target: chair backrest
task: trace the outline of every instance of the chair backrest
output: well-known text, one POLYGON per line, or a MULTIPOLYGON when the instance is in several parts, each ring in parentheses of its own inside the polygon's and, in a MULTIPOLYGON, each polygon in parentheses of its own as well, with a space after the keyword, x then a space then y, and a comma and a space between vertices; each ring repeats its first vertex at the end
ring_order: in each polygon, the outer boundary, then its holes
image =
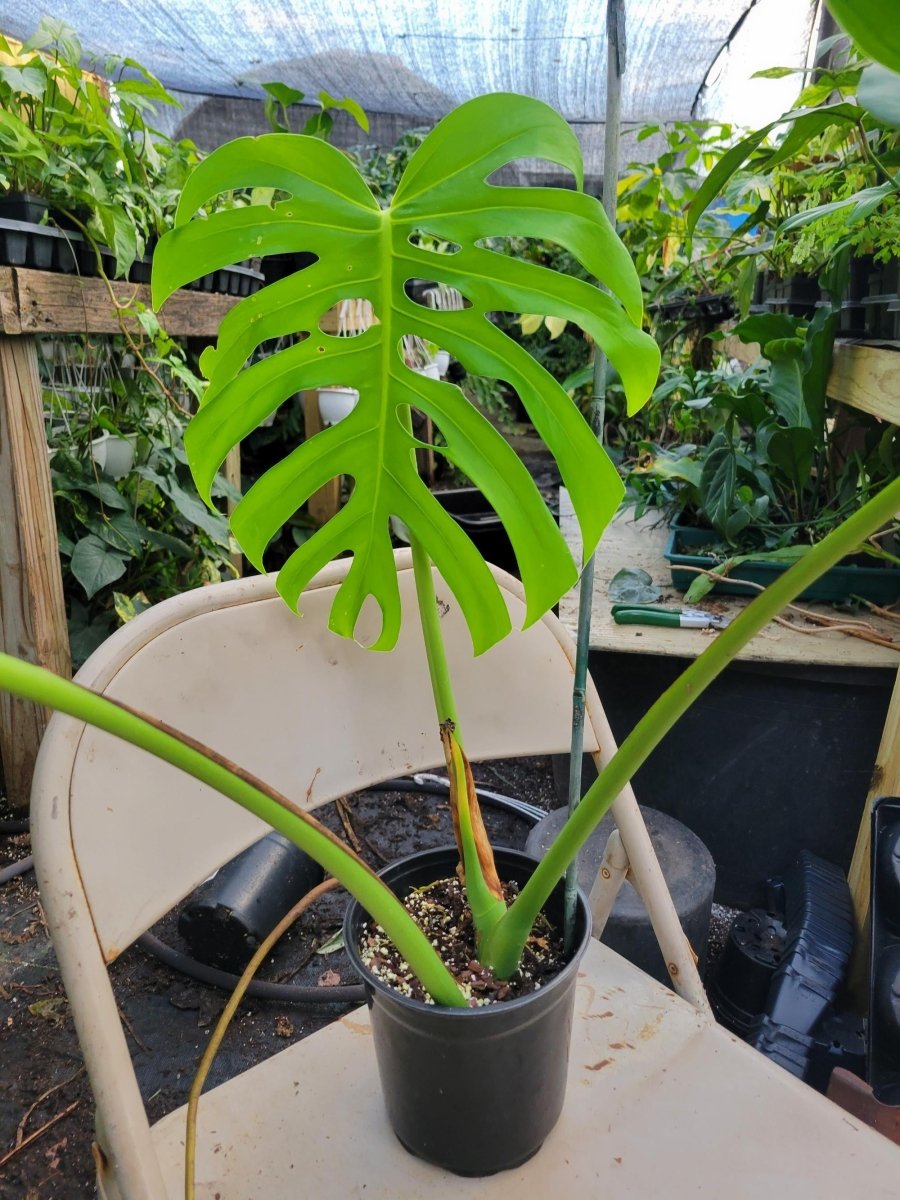
MULTIPOLYGON (((396 562, 405 620, 399 644, 391 654, 374 653, 327 631, 331 601, 350 564, 341 560, 322 571, 304 594, 300 619, 277 598, 272 578, 259 577, 194 591, 149 609, 111 637, 79 672, 78 681, 156 717, 220 752, 309 808, 391 777, 439 765, 443 760, 416 610, 410 554, 401 550, 396 562)), ((190 777, 78 721, 56 714, 50 722, 39 755, 32 792, 32 836, 42 900, 97 1104, 100 1194, 154 1200, 166 1194, 106 965, 211 872, 266 832, 261 823, 190 777)), ((568 751, 570 735, 574 648, 566 631, 552 614, 477 659, 453 595, 435 578, 467 751, 472 759, 568 751)), ((702 1007, 702 988, 633 795, 626 787, 613 809, 674 980, 702 1007)), ((588 684, 585 750, 607 760, 615 745, 595 690, 588 684)), ((519 581, 493 569, 517 629, 526 608, 519 581)), ((363 613, 356 635, 365 643, 377 633, 377 612, 363 613)))
MULTIPOLYGON (((409 553, 397 554, 405 620, 399 644, 390 654, 372 652, 327 631, 328 612, 345 565, 340 562, 319 575, 304 597, 302 618, 290 612, 275 592, 272 578, 260 577, 200 589, 158 605, 123 628, 96 652, 78 675, 79 682, 163 720, 215 749, 309 809, 383 779, 435 766, 443 761, 423 651, 409 553)), ((211 872, 265 832, 262 824, 205 786, 109 735, 57 714, 50 723, 35 776, 36 852, 39 859, 72 853, 104 954, 109 962, 211 872), (51 801, 68 820, 71 845, 44 845, 42 812, 51 801)), ((552 615, 476 659, 453 595, 437 580, 439 600, 447 606, 443 623, 468 753, 473 759, 563 751, 569 745, 572 678, 571 647, 566 633, 552 615)), ((521 624, 524 608, 519 582, 497 573, 515 625, 521 624)), ((368 615, 365 611, 356 635, 365 641, 368 615)), ((585 750, 597 749, 589 730, 585 750)))

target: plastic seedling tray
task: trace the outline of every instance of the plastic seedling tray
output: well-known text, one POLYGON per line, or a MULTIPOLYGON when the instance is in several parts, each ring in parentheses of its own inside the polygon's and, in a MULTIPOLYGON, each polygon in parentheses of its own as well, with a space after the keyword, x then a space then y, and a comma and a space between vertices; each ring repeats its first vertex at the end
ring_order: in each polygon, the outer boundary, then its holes
MULTIPOLYGON (((843 602, 856 595, 885 607, 900 599, 900 568, 888 564, 865 566, 854 563, 842 563, 829 571, 801 595, 801 600, 829 603, 843 602)), ((684 593, 697 576, 696 571, 684 569, 692 567, 713 570, 723 559, 704 552, 707 548, 722 544, 716 531, 672 524, 664 555, 670 566, 673 586, 684 593)), ((786 564, 750 560, 735 566, 715 589, 720 594, 752 596, 759 590, 746 583, 768 586, 788 568, 786 564)))

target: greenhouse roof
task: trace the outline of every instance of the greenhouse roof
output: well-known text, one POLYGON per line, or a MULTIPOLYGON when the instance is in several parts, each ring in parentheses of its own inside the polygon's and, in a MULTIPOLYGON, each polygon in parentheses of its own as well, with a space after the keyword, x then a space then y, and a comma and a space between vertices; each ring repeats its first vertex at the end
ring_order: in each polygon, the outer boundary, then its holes
MULTIPOLYGON (((352 96, 370 113, 403 116, 409 124, 428 124, 463 100, 488 91, 519 91, 548 101, 580 131, 590 174, 602 158, 606 60, 605 5, 596 0, 360 0, 352 4, 328 5, 307 0, 70 0, 0 0, 0 29, 16 37, 28 37, 47 10, 76 28, 90 56, 132 56, 154 73, 192 110, 207 96, 259 98, 263 82, 279 80, 313 95, 324 89, 336 97, 352 96)), ((807 58, 816 7, 812 0, 626 0, 627 55, 622 98, 622 121, 636 124, 704 116, 752 124, 783 111, 798 90, 797 80, 747 82, 754 69, 775 66, 802 66, 807 58)))

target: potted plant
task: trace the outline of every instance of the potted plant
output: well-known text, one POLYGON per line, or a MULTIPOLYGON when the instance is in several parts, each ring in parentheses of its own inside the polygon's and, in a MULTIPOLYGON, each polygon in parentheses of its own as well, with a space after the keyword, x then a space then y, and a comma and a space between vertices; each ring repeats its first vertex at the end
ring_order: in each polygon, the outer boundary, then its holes
MULTIPOLYGON (((628 476, 633 498, 641 501, 651 492, 667 510, 673 525, 665 555, 672 567, 673 583, 696 599, 713 585, 695 569, 713 570, 720 576, 719 591, 751 595, 753 584, 766 584, 862 504, 867 496, 895 477, 900 467, 900 443, 896 429, 864 415, 850 414, 828 401, 826 388, 839 309, 822 305, 810 321, 784 314, 757 314, 736 325, 734 332, 746 343, 760 343, 761 361, 744 374, 717 375, 704 395, 687 399, 694 421, 693 436, 707 436, 704 444, 687 443, 673 448, 646 447, 628 476)), ((803 599, 837 601, 857 595, 885 606, 900 597, 900 567, 890 532, 882 541, 873 541, 853 560, 839 566, 804 592, 803 599)))
MULTIPOLYGON (((279 574, 281 593, 293 607, 307 582, 343 542, 366 568, 342 588, 330 620, 333 631, 352 637, 364 599, 374 595, 384 619, 374 650, 391 650, 399 632, 400 616, 389 529, 391 517, 403 523, 412 543, 420 611, 435 693, 436 718, 450 770, 459 851, 402 868, 407 889, 451 876, 461 859, 474 936, 466 958, 477 955, 510 1001, 471 1013, 472 981, 457 985, 434 969, 425 990, 436 1005, 391 995, 369 966, 376 1026, 390 1026, 388 1011, 409 1001, 421 1031, 396 1049, 404 1063, 426 1043, 458 1039, 461 1019, 479 1046, 468 1054, 510 1053, 525 1072, 550 1058, 541 1102, 519 1106, 505 1138, 462 1136, 450 1117, 458 1087, 448 1076, 440 1087, 425 1086, 434 1104, 411 1103, 408 1088, 423 1089, 379 1051, 394 1124, 403 1142, 428 1159, 465 1173, 485 1173, 521 1162, 535 1151, 558 1116, 564 1087, 565 1051, 576 965, 572 951, 553 982, 534 992, 516 967, 530 931, 504 925, 510 880, 526 888, 534 864, 504 861, 502 881, 483 831, 462 746, 432 580, 433 561, 458 599, 479 652, 509 632, 509 617, 488 569, 463 532, 428 491, 415 469, 412 409, 432 418, 447 440, 447 457, 464 468, 506 521, 519 562, 533 621, 575 581, 578 571, 552 518, 515 453, 456 387, 440 383, 433 351, 442 347, 474 369, 513 381, 554 452, 573 495, 587 544, 595 544, 622 491, 616 472, 565 392, 484 316, 495 308, 548 308, 582 322, 618 366, 634 408, 648 397, 658 370, 658 350, 640 328, 640 287, 630 261, 593 199, 563 191, 493 189, 484 178, 514 154, 548 154, 581 177, 577 144, 564 122, 540 102, 496 95, 464 106, 442 122, 415 156, 385 211, 344 156, 319 142, 279 134, 234 143, 213 153, 187 182, 173 233, 160 240, 154 268, 155 303, 243 245, 314 252, 319 261, 278 285, 282 312, 271 311, 264 292, 257 304, 201 363, 211 382, 185 444, 203 493, 208 471, 230 435, 240 439, 297 390, 339 382, 359 392, 359 401, 339 425, 310 440, 253 486, 232 517, 236 535, 258 565, 271 536, 319 483, 340 473, 354 478, 354 490, 344 510, 291 557, 279 574), (481 231, 547 234, 563 220, 569 248, 620 297, 476 246, 481 231), (189 219, 221 190, 253 186, 289 193, 270 210, 214 214, 200 224, 189 219), (352 339, 320 333, 321 316, 331 305, 352 300, 370 302, 378 320, 352 339), (441 310, 409 298, 405 283, 417 275, 460 290, 472 307, 441 310), (245 372, 240 351, 272 335, 272 320, 307 340, 245 372), (415 241, 420 228, 461 248, 445 255, 415 241), (529 1013, 545 1006, 547 1051, 538 1050, 529 1013)), ((535 1078, 509 1079, 507 1066, 486 1069, 487 1086, 534 1094, 535 1078)), ((576 940, 584 945, 589 923, 583 906, 576 940)), ((437 1067, 422 1060, 429 1082, 437 1067)))
MULTIPOLYGON (((373 651, 388 652, 402 622, 387 519, 396 514, 409 529, 439 733, 448 767, 466 895, 480 963, 500 983, 524 983, 518 968, 542 911, 558 924, 554 897, 561 875, 628 779, 691 702, 759 628, 818 572, 877 527, 900 503, 897 481, 829 536, 726 630, 652 709, 591 788, 540 864, 494 858, 481 827, 443 651, 431 563, 437 566, 459 601, 478 653, 507 635, 511 621, 488 568, 417 476, 406 411, 412 405, 432 414, 447 438, 447 455, 466 469, 505 521, 519 559, 530 622, 537 619, 578 575, 565 544, 519 461, 454 387, 416 374, 402 363, 401 336, 412 331, 437 341, 477 370, 500 372, 520 389, 534 421, 555 451, 590 549, 616 508, 622 491, 617 474, 568 397, 528 355, 482 318, 484 309, 502 306, 560 315, 583 324, 615 362, 634 407, 651 393, 659 365, 655 345, 641 330, 638 278, 596 202, 579 191, 495 188, 484 179, 516 156, 550 158, 582 179, 578 143, 561 117, 536 100, 500 94, 470 101, 442 121, 413 158, 389 209, 383 213, 344 156, 314 139, 283 135, 241 140, 212 154, 187 182, 175 230, 160 242, 154 278, 156 303, 189 278, 239 256, 249 242, 314 249, 319 259, 297 286, 251 297, 224 319, 217 348, 203 357, 210 387, 185 440, 195 475, 207 498, 216 469, 232 443, 294 391, 340 375, 360 390, 360 401, 348 418, 305 443, 254 486, 234 512, 234 528, 250 557, 259 563, 271 535, 313 489, 339 472, 354 476, 356 489, 342 512, 304 544, 280 572, 278 589, 292 608, 317 569, 347 547, 355 560, 335 598, 329 627, 350 638, 366 598, 376 597, 383 623, 373 651), (472 308, 438 315, 408 300, 402 284, 424 253, 410 248, 408 230, 421 223, 462 247, 432 267, 470 298, 472 308), (477 247, 477 239, 504 230, 560 237, 614 292, 530 267, 477 247), (256 179, 290 193, 276 208, 218 214, 201 225, 190 220, 210 193, 256 179), (351 342, 319 333, 318 318, 337 298, 369 296, 380 322, 351 342), (273 361, 242 369, 253 347, 287 325, 311 335, 273 361), (522 886, 512 903, 502 884, 511 878, 522 886)), ((435 1004, 394 996, 369 966, 364 970, 373 1007, 398 1002, 419 1021, 454 1029, 453 1038, 476 1038, 483 1050, 477 1078, 465 1081, 478 1098, 448 1115, 437 1062, 420 1063, 412 1132, 409 1097, 390 1106, 401 1137, 412 1151, 460 1172, 483 1173, 521 1161, 536 1150, 556 1119, 562 1101, 569 983, 588 924, 584 909, 558 979, 516 1001, 475 1007, 455 976, 389 885, 312 819, 197 747, 115 704, 12 658, 0 657, 0 686, 103 727, 152 751, 209 783, 290 837, 340 880, 381 928, 435 1004), (539 1088, 529 1056, 537 1029, 518 1030, 519 1054, 505 1055, 495 1024, 547 1007, 556 1057, 542 1064, 539 1088), (501 1137, 491 1137, 498 1097, 512 1113, 501 1137)), ((455 857, 400 870, 417 889, 436 875, 453 875, 455 857)), ((387 1088, 410 1083, 403 1067, 383 1067, 387 1088)))
POLYGON ((841 37, 823 43, 824 58, 811 70, 773 67, 757 73, 761 77, 777 78, 801 73, 805 83, 794 108, 769 124, 747 134, 717 161, 692 199, 687 213, 687 233, 693 236, 718 197, 740 195, 753 206, 754 245, 738 248, 737 261, 746 262, 748 253, 766 264, 761 299, 771 311, 811 318, 824 290, 836 307, 844 303, 841 333, 893 338, 896 332, 897 290, 896 259, 900 220, 897 201, 900 184, 891 168, 897 153, 900 121, 896 98, 900 80, 888 67, 867 61, 872 45, 863 54, 841 37), (841 257, 852 258, 851 271, 832 272, 841 257))

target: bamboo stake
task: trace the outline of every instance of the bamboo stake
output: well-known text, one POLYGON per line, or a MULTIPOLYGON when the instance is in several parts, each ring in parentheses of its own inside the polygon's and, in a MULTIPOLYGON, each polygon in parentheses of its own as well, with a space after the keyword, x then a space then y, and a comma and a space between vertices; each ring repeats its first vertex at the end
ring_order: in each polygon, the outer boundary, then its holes
MULTIPOLYGON (((621 78, 625 68, 625 0, 608 0, 606 19, 607 47, 607 68, 602 199, 604 208, 614 230, 616 223, 617 187, 619 158, 621 78)), ((595 555, 584 564, 580 582, 575 673, 573 689, 572 726, 568 788, 568 811, 571 816, 580 801, 586 693, 593 593, 595 555)), ((590 425, 602 444, 605 419, 607 357, 597 345, 595 352, 590 425)), ((564 938, 566 950, 572 950, 578 865, 577 857, 566 872, 564 911, 564 938)))

